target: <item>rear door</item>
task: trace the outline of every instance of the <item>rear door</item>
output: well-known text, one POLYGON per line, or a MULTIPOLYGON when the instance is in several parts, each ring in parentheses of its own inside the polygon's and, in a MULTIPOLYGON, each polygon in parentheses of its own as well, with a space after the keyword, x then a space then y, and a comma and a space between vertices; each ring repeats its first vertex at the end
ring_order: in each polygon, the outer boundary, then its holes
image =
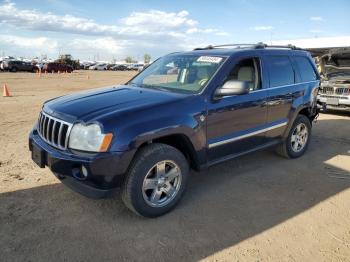
POLYGON ((271 128, 266 134, 268 140, 279 138, 282 136, 293 114, 293 105, 297 99, 302 100, 304 93, 304 88, 298 84, 296 80, 298 76, 291 59, 289 55, 287 55, 285 51, 282 55, 265 55, 263 58, 264 64, 268 70, 269 80, 267 104, 268 115, 267 120, 271 128))

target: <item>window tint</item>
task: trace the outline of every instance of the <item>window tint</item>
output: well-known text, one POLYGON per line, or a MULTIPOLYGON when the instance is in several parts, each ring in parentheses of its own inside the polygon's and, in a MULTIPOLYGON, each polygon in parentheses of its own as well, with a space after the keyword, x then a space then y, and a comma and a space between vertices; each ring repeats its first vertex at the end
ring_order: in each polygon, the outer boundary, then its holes
POLYGON ((257 90, 261 88, 261 77, 260 62, 258 58, 247 58, 249 59, 244 59, 238 62, 231 71, 227 78, 226 77, 226 81, 230 80, 234 80, 243 81, 247 82, 249 86, 251 91, 257 90))
POLYGON ((270 87, 274 87, 286 85, 294 84, 294 71, 288 56, 269 56, 268 62, 269 66, 270 76, 270 87))
POLYGON ((308 58, 300 56, 296 56, 292 59, 294 59, 298 67, 300 74, 301 78, 301 82, 316 80, 317 78, 317 76, 308 58))

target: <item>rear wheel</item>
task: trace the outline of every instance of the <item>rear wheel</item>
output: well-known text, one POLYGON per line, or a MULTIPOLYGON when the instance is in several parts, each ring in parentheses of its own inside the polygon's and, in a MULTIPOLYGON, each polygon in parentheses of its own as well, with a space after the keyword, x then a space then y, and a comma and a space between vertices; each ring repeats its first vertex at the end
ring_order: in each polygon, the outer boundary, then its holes
POLYGON ((311 124, 309 119, 304 115, 298 115, 291 128, 287 138, 277 149, 277 153, 287 158, 296 158, 302 156, 306 151, 309 144, 311 133, 311 124))
POLYGON ((17 72, 17 68, 16 67, 12 67, 10 71, 13 72, 17 72))
POLYGON ((184 192, 187 182, 189 167, 187 160, 182 153, 175 148, 164 144, 151 144, 141 149, 138 153, 131 165, 124 183, 122 190, 122 198, 127 207, 139 215, 147 217, 155 217, 160 216, 170 211, 180 200, 184 192))

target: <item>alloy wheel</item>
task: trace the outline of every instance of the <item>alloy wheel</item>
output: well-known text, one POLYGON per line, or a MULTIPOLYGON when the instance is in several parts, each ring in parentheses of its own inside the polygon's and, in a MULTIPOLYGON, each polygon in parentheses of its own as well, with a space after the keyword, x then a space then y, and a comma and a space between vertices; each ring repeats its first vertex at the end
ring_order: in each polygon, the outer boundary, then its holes
POLYGON ((307 143, 309 135, 308 129, 306 125, 303 123, 299 123, 295 128, 291 136, 291 145, 292 149, 294 152, 298 152, 302 151, 305 147, 307 143))
POLYGON ((165 206, 171 202, 176 196, 180 190, 182 177, 181 171, 178 165, 174 162, 170 160, 165 160, 157 163, 148 171, 145 177, 143 182, 142 189, 143 197, 147 204, 153 207, 161 207, 165 206))

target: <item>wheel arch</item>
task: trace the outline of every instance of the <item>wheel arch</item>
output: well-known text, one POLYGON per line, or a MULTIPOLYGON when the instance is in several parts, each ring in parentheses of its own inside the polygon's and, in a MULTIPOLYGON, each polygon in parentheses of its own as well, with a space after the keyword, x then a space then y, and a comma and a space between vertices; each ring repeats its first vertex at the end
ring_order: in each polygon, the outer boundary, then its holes
POLYGON ((170 134, 158 137, 153 138, 147 141, 144 141, 138 148, 135 154, 136 155, 139 150, 144 147, 150 144, 157 143, 165 144, 173 147, 179 150, 185 157, 188 161, 190 167, 196 170, 199 170, 200 168, 197 154, 193 145, 190 139, 187 135, 180 133, 173 133, 175 134, 170 134))
POLYGON ((286 138, 287 138, 290 131, 292 127, 294 122, 298 115, 303 115, 307 117, 310 121, 311 126, 312 124, 312 122, 315 118, 315 114, 314 116, 310 107, 306 105, 302 105, 295 110, 292 116, 290 119, 286 129, 283 135, 284 140, 286 138))

